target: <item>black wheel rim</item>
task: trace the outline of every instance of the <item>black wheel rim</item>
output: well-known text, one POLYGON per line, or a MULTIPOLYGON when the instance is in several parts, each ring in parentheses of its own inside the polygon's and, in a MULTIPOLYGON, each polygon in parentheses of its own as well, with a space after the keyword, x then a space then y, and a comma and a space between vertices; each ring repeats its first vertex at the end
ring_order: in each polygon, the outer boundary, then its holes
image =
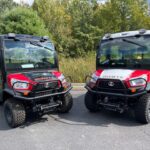
POLYGON ((9 107, 6 107, 5 110, 5 116, 8 123, 11 124, 13 119, 13 115, 9 107))

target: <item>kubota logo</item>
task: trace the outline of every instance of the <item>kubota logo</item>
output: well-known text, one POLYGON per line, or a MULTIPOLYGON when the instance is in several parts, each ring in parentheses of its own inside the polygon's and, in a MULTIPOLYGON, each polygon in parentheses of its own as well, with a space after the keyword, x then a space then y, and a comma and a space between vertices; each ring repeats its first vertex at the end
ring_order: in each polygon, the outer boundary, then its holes
POLYGON ((113 87, 115 85, 114 82, 110 81, 108 82, 108 86, 113 87))
POLYGON ((45 88, 49 88, 49 83, 47 83, 49 82, 45 83, 45 88))

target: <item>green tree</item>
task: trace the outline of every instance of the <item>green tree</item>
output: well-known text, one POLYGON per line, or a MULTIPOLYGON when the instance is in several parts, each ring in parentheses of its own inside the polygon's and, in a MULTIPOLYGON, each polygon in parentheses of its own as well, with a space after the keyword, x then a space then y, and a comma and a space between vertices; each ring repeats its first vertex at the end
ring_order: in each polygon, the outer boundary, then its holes
POLYGON ((43 19, 48 30, 51 34, 57 48, 61 51, 67 56, 77 57, 78 56, 86 55, 86 53, 95 49, 98 42, 103 35, 108 32, 118 32, 132 30, 136 30, 142 28, 148 29, 150 26, 150 18, 148 14, 147 0, 109 0, 103 5, 97 3, 97 0, 35 0, 33 7, 33 9, 37 11, 38 15, 43 19))
POLYGON ((68 53, 69 47, 74 44, 73 40, 72 40, 70 22, 71 22, 71 18, 66 12, 67 6, 64 5, 69 4, 64 2, 66 1, 56 0, 35 0, 34 4, 33 5, 33 9, 37 11, 39 15, 44 21, 46 25, 46 26, 51 34, 57 48, 58 49, 67 55, 68 53))
POLYGON ((44 23, 39 17, 37 14, 37 12, 32 10, 33 9, 21 7, 17 7, 5 13, 2 17, 0 25, 0 33, 4 33, 3 34, 12 32, 17 33, 23 34, 40 35, 47 35, 48 33, 47 29, 45 27, 44 23))
POLYGON ((37 11, 39 15, 44 21, 50 33, 52 33, 52 36, 56 44, 57 48, 67 55, 75 57, 76 56, 80 56, 86 52, 93 50, 96 44, 95 44, 98 38, 99 39, 101 31, 99 28, 92 25, 93 13, 95 8, 96 2, 96 0, 90 0, 92 1, 86 0, 82 1, 78 0, 47 0, 37 0, 34 2, 33 9, 37 11))
POLYGON ((18 5, 14 2, 12 1, 14 0, 0 0, 0 14, 3 15, 1 14, 5 12, 3 11, 9 10, 17 6, 18 5))
POLYGON ((109 32, 118 32, 122 31, 135 30, 141 28, 147 28, 149 23, 149 18, 148 13, 147 4, 145 0, 136 0, 138 1, 130 0, 109 0, 105 5, 101 6, 99 6, 97 10, 95 12, 93 19, 94 24, 96 25, 100 28, 102 28, 104 33, 109 32))
POLYGON ((85 0, 83 1, 77 0, 72 0, 69 6, 68 12, 72 19, 72 35, 76 43, 74 48, 72 52, 75 55, 80 55, 84 54, 95 49, 96 44, 100 37, 101 33, 101 29, 100 29, 96 26, 93 25, 93 16, 97 5, 96 1, 92 0, 94 1, 85 0))

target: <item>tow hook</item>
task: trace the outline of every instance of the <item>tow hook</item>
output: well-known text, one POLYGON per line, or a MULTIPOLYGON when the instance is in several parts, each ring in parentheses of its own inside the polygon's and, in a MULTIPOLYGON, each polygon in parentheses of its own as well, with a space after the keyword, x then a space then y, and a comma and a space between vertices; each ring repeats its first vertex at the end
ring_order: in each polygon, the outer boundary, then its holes
POLYGON ((97 102, 98 104, 104 107, 105 107, 105 109, 113 111, 118 111, 116 112, 122 113, 126 110, 124 109, 128 109, 124 106, 123 108, 121 105, 121 104, 108 103, 107 99, 105 99, 104 102, 100 101, 97 102))
POLYGON ((46 112, 53 111, 56 107, 60 106, 60 104, 55 102, 50 102, 52 103, 44 104, 39 104, 33 107, 33 112, 46 112))
POLYGON ((55 103, 51 103, 47 105, 41 105, 40 110, 41 108, 41 111, 50 109, 51 108, 59 106, 61 104, 55 103))

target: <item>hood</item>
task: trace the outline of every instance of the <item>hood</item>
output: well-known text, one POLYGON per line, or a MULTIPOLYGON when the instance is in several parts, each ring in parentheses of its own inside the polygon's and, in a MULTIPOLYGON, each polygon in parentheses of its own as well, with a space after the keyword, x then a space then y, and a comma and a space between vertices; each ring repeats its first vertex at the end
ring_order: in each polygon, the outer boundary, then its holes
POLYGON ((24 81, 24 80, 30 82, 39 82, 46 81, 55 80, 57 79, 62 80, 64 78, 63 74, 57 71, 46 71, 44 72, 32 72, 20 73, 16 73, 10 74, 6 77, 9 79, 11 79, 11 78, 19 80, 24 81))
POLYGON ((23 73, 23 75, 24 75, 30 79, 34 81, 40 81, 51 80, 55 80, 56 78, 56 76, 51 72, 30 72, 26 73, 23 73))
POLYGON ((103 79, 112 79, 127 80, 141 77, 146 78, 144 77, 149 78, 150 71, 146 70, 136 70, 120 69, 106 69, 104 70, 97 70, 95 73, 96 76, 103 79))

